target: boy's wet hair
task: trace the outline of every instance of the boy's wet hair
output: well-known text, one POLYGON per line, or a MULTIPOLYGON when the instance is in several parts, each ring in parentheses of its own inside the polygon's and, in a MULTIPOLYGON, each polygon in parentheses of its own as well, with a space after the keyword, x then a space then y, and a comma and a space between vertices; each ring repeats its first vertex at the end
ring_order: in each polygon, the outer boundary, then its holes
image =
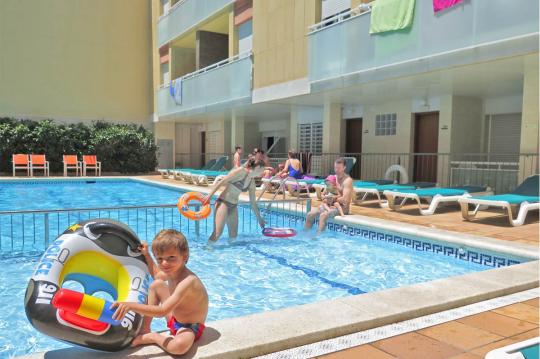
POLYGON ((152 242, 152 250, 154 254, 161 254, 166 250, 170 248, 177 248, 180 254, 184 254, 189 252, 188 242, 185 236, 180 232, 176 230, 172 229, 164 229, 157 234, 152 242))
POLYGON ((235 147, 235 151, 240 150, 238 149, 242 149, 242 147, 238 145, 235 147))

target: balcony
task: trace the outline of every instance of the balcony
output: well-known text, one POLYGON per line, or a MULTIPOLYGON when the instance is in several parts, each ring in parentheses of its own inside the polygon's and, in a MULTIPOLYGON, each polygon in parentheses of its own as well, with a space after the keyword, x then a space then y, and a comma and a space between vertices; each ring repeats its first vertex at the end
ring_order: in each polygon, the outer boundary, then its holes
POLYGON ((177 3, 165 14, 158 19, 157 30, 158 46, 160 47, 186 32, 204 20, 208 18, 234 2, 234 0, 182 0, 177 3))
POLYGON ((538 0, 492 0, 488 1, 468 1, 438 14, 434 14, 431 1, 416 1, 413 26, 406 31, 399 31, 370 35, 369 31, 371 16, 369 11, 359 15, 354 10, 347 14, 341 14, 335 19, 311 26, 309 36, 309 79, 316 90, 318 85, 313 83, 320 82, 321 88, 332 84, 332 81, 357 82, 363 79, 378 80, 385 77, 400 76, 515 55, 538 51, 538 0))
POLYGON ((182 77, 182 93, 181 104, 177 104, 170 93, 170 84, 163 86, 158 90, 157 97, 158 114, 160 118, 167 118, 192 114, 203 113, 212 109, 235 104, 251 103, 252 67, 252 58, 250 53, 229 58, 200 70, 182 77))

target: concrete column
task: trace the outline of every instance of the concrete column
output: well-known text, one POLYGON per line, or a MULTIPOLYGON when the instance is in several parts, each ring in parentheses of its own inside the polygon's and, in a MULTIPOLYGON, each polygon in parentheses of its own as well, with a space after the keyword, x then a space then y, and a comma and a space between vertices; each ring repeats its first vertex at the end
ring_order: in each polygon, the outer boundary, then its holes
MULTIPOLYGON (((523 95, 521 130, 520 153, 539 153, 539 147, 539 82, 538 55, 530 55, 524 58, 524 72, 523 95)), ((520 161, 520 166, 518 182, 531 175, 538 172, 538 158, 528 157, 521 156, 520 161)))
MULTIPOLYGON (((344 132, 342 132, 341 107, 341 103, 329 103, 325 102, 323 109, 323 140, 322 149, 323 153, 339 153, 341 148, 341 137, 344 132)), ((322 168, 323 173, 329 173, 333 168, 333 160, 326 158, 326 160, 323 159, 322 168)))
POLYGON ((341 103, 325 103, 323 110, 323 153, 340 153, 341 143, 342 130, 341 121, 341 103))
POLYGON ((233 108, 231 120, 231 138, 230 145, 231 153, 235 152, 235 147, 238 145, 245 147, 245 119, 241 118, 236 115, 233 108))
POLYGON ((292 108, 294 109, 291 109, 290 117, 289 134, 289 143, 287 148, 290 149, 297 149, 298 151, 298 111, 296 108, 292 108))
POLYGON ((172 140, 172 149, 171 147, 172 155, 170 152, 168 155, 172 156, 172 165, 174 166, 176 162, 175 153, 176 137, 175 122, 155 122, 154 125, 154 132, 156 144, 161 140, 172 140))
POLYGON ((228 38, 229 43, 228 44, 229 48, 228 52, 228 56, 231 57, 237 54, 238 54, 238 40, 239 42, 237 28, 234 24, 234 10, 229 11, 229 40, 228 38))

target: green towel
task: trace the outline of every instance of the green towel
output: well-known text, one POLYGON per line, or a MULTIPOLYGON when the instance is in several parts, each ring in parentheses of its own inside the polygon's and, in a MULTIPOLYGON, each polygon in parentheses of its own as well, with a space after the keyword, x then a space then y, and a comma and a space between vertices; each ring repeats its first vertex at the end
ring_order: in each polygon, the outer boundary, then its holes
POLYGON ((410 27, 413 21, 415 2, 415 0, 376 0, 371 12, 370 34, 404 29, 410 27))

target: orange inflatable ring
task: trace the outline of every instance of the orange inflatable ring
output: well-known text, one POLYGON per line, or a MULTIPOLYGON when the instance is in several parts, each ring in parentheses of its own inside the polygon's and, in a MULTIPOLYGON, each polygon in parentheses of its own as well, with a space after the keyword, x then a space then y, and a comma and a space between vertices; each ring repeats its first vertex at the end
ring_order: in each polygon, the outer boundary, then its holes
POLYGON ((194 200, 198 201, 202 203, 204 197, 201 193, 195 192, 187 192, 179 198, 177 206, 181 214, 186 217, 193 220, 199 220, 207 218, 211 212, 211 208, 209 204, 203 205, 201 209, 197 211, 190 210, 188 205, 190 201, 194 200))

